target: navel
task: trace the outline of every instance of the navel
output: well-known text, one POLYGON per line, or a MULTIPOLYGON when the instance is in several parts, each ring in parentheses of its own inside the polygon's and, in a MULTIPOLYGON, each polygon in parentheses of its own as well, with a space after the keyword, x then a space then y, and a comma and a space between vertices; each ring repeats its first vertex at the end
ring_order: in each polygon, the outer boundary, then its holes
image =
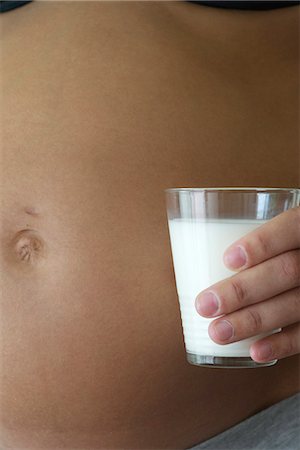
POLYGON ((12 241, 12 247, 14 255, 17 261, 24 264, 33 264, 37 262, 41 258, 45 257, 45 243, 39 233, 34 230, 30 229, 26 229, 18 232, 14 237, 12 241))

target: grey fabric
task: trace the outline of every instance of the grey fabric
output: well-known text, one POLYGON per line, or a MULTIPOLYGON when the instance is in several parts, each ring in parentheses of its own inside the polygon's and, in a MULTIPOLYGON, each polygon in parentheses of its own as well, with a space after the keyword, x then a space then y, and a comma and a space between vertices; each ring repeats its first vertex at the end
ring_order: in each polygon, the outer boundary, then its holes
POLYGON ((268 408, 263 410, 229 429, 208 440, 190 448, 189 450, 207 449, 218 450, 300 450, 300 393, 283 400, 268 408))

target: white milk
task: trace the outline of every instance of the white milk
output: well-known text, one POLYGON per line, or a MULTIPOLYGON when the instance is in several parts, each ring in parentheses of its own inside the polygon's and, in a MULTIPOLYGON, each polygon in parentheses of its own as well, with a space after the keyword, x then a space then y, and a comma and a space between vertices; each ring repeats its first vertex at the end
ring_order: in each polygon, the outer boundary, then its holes
POLYGON ((230 344, 220 345, 213 342, 208 335, 208 325, 213 319, 204 318, 195 310, 195 297, 203 290, 215 283, 231 276, 235 273, 227 269, 223 262, 223 252, 238 239, 263 224, 266 221, 252 220, 229 220, 207 221, 191 219, 174 219, 169 221, 169 228, 176 282, 181 314, 186 351, 192 353, 200 355, 243 357, 250 356, 249 349, 251 344, 256 340, 271 333, 267 333, 230 344))

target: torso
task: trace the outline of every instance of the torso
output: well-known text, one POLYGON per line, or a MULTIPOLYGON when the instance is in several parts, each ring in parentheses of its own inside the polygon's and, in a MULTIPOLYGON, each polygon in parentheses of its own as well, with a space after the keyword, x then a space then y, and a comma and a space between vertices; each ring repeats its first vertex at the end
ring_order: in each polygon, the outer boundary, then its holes
MULTIPOLYGON (((164 189, 171 187, 218 186, 262 186, 291 187, 298 185, 297 53, 296 44, 292 42, 285 61, 274 67, 260 47, 257 58, 251 60, 252 38, 244 39, 242 65, 238 65, 238 45, 231 54, 225 53, 211 37, 188 26, 190 19, 179 20, 180 7, 187 11, 196 5, 168 5, 144 2, 35 2, 1 17, 4 70, 1 83, 3 105, 1 163, 1 297, 1 447, 57 448, 112 449, 187 448, 212 436, 298 390, 298 357, 286 358, 270 368, 237 370, 199 368, 186 362, 165 212, 164 189), (17 252, 22 242, 37 243, 36 253, 32 260, 17 252)), ((210 27, 222 12, 199 6, 210 27)), ((297 10, 264 12, 290 18, 292 24, 297 10)), ((252 27, 246 20, 256 20, 244 15, 242 27, 252 27)))

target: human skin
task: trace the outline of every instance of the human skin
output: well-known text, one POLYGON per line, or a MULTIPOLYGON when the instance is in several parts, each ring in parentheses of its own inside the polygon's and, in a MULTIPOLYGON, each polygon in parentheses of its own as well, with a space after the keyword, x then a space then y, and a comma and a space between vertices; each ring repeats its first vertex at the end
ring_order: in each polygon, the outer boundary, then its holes
POLYGON ((200 315, 209 318, 222 317, 211 322, 208 329, 209 336, 217 343, 222 345, 235 342, 273 330, 281 329, 281 333, 276 333, 255 342, 250 346, 250 355, 256 362, 265 363, 300 353, 300 256, 300 207, 295 207, 278 215, 268 222, 232 244, 224 253, 224 263, 229 269, 240 272, 210 287, 196 297, 195 306, 200 315))
POLYGON ((1 230, 1 357, 1 448, 162 449, 187 448, 224 430, 266 407, 298 391, 299 356, 283 358, 274 367, 236 370, 200 368, 186 362, 165 210, 164 188, 186 186, 265 186, 290 187, 298 185, 298 8, 253 13, 224 11, 189 4, 148 2, 34 2, 1 16, 1 31, 3 75, 0 80, 1 102, 1 230))

